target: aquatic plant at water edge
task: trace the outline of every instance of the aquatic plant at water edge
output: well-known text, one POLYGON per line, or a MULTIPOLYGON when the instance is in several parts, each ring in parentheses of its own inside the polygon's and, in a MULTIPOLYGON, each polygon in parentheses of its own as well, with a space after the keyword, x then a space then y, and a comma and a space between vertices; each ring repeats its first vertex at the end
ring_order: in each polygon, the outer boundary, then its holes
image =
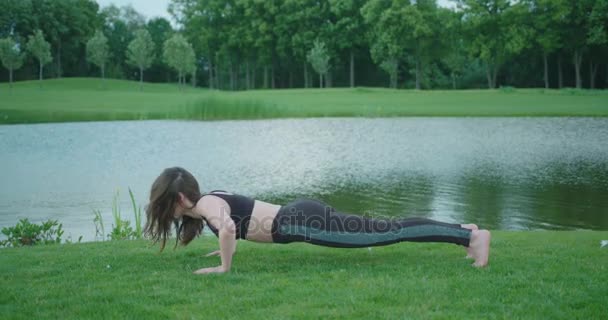
POLYGON ((131 189, 129 187, 129 196, 130 194, 131 203, 133 207, 135 222, 135 238, 140 239, 142 238, 143 231, 142 230, 142 219, 141 221, 142 213, 141 206, 137 206, 134 195, 131 189))
POLYGON ((111 240, 124 240, 131 239, 135 238, 135 233, 130 225, 130 222, 127 220, 122 220, 120 207, 118 202, 119 200, 119 191, 117 190, 113 198, 112 209, 112 214, 114 221, 112 232, 108 235, 111 240))
POLYGON ((105 240, 105 230, 103 222, 103 218, 101 214, 101 211, 97 209, 93 209, 94 216, 95 216, 93 221, 95 225, 96 232, 95 237, 96 241, 98 239, 105 240))
MULTIPOLYGON (((143 234, 142 221, 142 210, 141 206, 138 206, 135 200, 135 196, 129 187, 129 195, 134 212, 135 224, 135 231, 131 225, 131 221, 123 220, 119 203, 120 195, 118 190, 114 193, 112 204, 112 212, 113 222, 111 232, 107 236, 108 239, 113 240, 141 239, 143 234)), ((102 213, 101 210, 93 209, 94 218, 93 221, 95 225, 96 232, 95 237, 97 239, 106 240, 106 236, 102 213)))

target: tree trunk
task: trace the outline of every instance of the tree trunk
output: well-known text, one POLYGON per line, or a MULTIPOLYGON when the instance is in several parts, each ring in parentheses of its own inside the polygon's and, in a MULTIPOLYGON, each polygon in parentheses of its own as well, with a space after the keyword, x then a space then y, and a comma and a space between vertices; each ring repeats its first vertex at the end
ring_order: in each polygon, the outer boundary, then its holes
POLYGON ((248 60, 246 63, 246 90, 250 90, 250 64, 248 60))
POLYGON ((269 85, 269 81, 268 77, 269 75, 268 70, 268 66, 264 66, 264 89, 268 89, 269 85))
POLYGON ((102 80, 102 89, 105 89, 105 64, 102 64, 101 68, 102 80))
POLYGON ((493 89, 494 87, 492 82, 491 67, 489 63, 486 63, 486 74, 488 83, 488 87, 489 89, 493 89))
POLYGON ((421 69, 420 64, 420 60, 417 56, 416 61, 416 67, 415 84, 416 90, 420 90, 420 69, 421 69))
POLYGON ((230 85, 230 90, 233 91, 234 91, 234 75, 233 64, 234 63, 230 62, 229 67, 230 85))
POLYGON ((492 81, 493 88, 496 88, 497 86, 497 78, 498 68, 499 68, 497 64, 493 66, 493 76, 492 74, 493 83, 492 81))
POLYGON ((61 42, 58 43, 57 51, 57 55, 56 53, 57 59, 57 66, 58 64, 57 71, 57 78, 61 78, 62 77, 62 73, 61 56, 61 42))
POLYGON ((209 77, 209 88, 210 90, 213 89, 213 65, 211 59, 209 62, 208 79, 209 77))
POLYGON ((255 64, 252 70, 252 71, 251 88, 255 90, 256 88, 256 66, 255 64))
POLYGON ((454 72, 451 72, 452 83, 454 91, 456 88, 456 77, 454 72))
POLYGON ((197 78, 196 76, 197 72, 196 67, 193 71, 192 76, 192 87, 195 88, 196 88, 197 84, 197 78))
POLYGON ((309 88, 309 82, 308 69, 306 61, 304 64, 304 84, 305 88, 309 88))
POLYGON ((575 49, 574 55, 573 59, 574 59, 575 72, 576 80, 576 88, 581 90, 582 86, 582 80, 580 70, 581 65, 582 61, 582 53, 580 49, 575 49))
POLYGON ((275 89, 276 85, 275 80, 275 71, 274 64, 271 68, 271 79, 272 89, 275 89))
POLYGON ((290 67, 289 72, 289 88, 293 88, 293 72, 290 67))
POLYGON ((319 74, 319 78, 320 78, 319 84, 319 88, 323 88, 323 76, 320 72, 319 74))
POLYGON ((325 82, 325 87, 327 88, 331 88, 333 84, 333 75, 330 68, 330 70, 326 72, 324 76, 325 82))
POLYGON ((544 70, 544 75, 545 89, 549 89, 549 82, 548 65, 548 60, 547 53, 545 52, 543 52, 544 70))
POLYGON ((355 85, 355 71, 354 66, 355 68, 354 56, 354 52, 351 48, 350 57, 350 86, 352 89, 355 85))
POLYGON ((42 81, 43 77, 43 66, 41 62, 39 64, 39 81, 42 81))
POLYGON ((595 81, 597 70, 597 64, 594 64, 592 60, 591 59, 589 63, 590 71, 590 89, 595 89, 595 81))
POLYGON ((215 68, 215 73, 216 89, 221 90, 222 88, 222 80, 221 71, 221 67, 219 62, 217 62, 215 68))
POLYGON ((12 89, 13 77, 13 69, 9 69, 9 88, 12 89))
POLYGON ((143 91, 143 69, 144 68, 140 67, 140 91, 143 91))
POLYGON ((394 89, 397 89, 398 85, 398 71, 399 67, 398 63, 396 63, 394 68, 390 73, 390 87, 394 89))
POLYGON ((558 85, 559 89, 562 89, 563 87, 563 77, 562 62, 562 58, 560 53, 558 56, 558 85))

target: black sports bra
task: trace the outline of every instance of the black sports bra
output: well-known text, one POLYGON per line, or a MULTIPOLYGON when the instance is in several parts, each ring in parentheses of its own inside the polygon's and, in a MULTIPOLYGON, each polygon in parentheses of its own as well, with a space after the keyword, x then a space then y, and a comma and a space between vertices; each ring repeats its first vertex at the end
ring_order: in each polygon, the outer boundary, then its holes
MULTIPOLYGON (((223 190, 214 190, 207 194, 203 194, 201 198, 207 195, 213 195, 224 199, 228 204, 230 208, 230 215, 236 227, 236 239, 246 239, 247 231, 254 205, 255 200, 246 196, 230 193, 223 190)), ((219 236, 219 231, 204 218, 203 219, 211 231, 217 236, 219 236)))

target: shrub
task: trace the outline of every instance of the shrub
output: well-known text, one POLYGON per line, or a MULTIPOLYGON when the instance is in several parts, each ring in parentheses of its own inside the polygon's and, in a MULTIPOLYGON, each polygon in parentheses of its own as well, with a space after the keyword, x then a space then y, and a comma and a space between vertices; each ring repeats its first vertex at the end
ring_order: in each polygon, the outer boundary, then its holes
POLYGON ((8 239, 0 242, 1 246, 9 247, 10 246, 15 247, 36 245, 39 244, 47 244, 60 243, 63 234, 62 225, 55 220, 49 220, 39 225, 32 223, 27 219, 22 219, 13 227, 3 228, 2 232, 8 239))

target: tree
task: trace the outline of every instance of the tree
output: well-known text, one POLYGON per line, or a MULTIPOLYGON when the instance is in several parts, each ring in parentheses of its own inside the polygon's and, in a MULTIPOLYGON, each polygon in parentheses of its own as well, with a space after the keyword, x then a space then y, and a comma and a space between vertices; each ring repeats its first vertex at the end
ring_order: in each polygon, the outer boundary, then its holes
MULTIPOLYGON (((54 67, 57 78, 65 75, 79 75, 85 72, 87 67, 83 60, 83 55, 87 40, 93 36, 95 29, 99 27, 100 19, 98 12, 99 7, 96 1, 92 0, 31 0, 25 1, 19 0, 23 2, 32 2, 32 17, 35 22, 35 28, 43 30, 47 40, 51 45, 53 54, 55 61, 54 67)), ((34 31, 31 30, 25 34, 29 34, 34 31)))
POLYGON ((155 48, 153 54, 155 58, 151 67, 147 72, 147 77, 148 81, 158 82, 161 81, 167 82, 170 69, 163 63, 163 47, 164 43, 173 33, 173 29, 169 21, 163 18, 155 18, 148 21, 146 28, 149 32, 154 43, 155 48))
POLYGON ((131 41, 128 47, 127 55, 129 64, 133 65, 138 67, 140 72, 140 89, 141 91, 143 80, 143 74, 144 70, 150 67, 154 59, 154 44, 151 37, 149 32, 144 29, 140 29, 135 32, 135 39, 131 41))
MULTIPOLYGON (((587 44, 590 46, 592 53, 596 53, 598 59, 608 56, 608 0, 598 0, 594 4, 589 21, 589 30, 587 40, 587 44)), ((595 90, 595 82, 599 61, 594 61, 594 57, 592 56, 589 63, 590 65, 590 88, 595 90)), ((606 69, 606 80, 608 84, 608 63, 606 69)))
POLYGON ((367 37, 370 44, 370 49, 373 61, 389 74, 391 80, 390 83, 391 88, 397 88, 398 84, 398 73, 399 67, 405 53, 408 44, 402 39, 408 32, 405 22, 404 12, 403 8, 410 5, 409 2, 399 1, 369 0, 364 7, 360 10, 369 29, 367 37))
POLYGON ((172 68, 178 72, 178 81, 180 85, 185 83, 185 76, 188 74, 194 74, 195 70, 195 53, 190 43, 180 34, 175 34, 164 43, 164 52, 163 54, 165 62, 172 68))
POLYGON ((13 75, 13 71, 18 69, 22 67, 24 55, 21 51, 20 46, 11 38, 0 39, 0 59, 4 67, 9 70, 9 85, 12 89, 13 75))
POLYGON ((563 40, 560 33, 563 29, 563 18, 567 13, 567 8, 564 0, 528 0, 528 5, 530 13, 529 17, 532 17, 532 23, 536 45, 540 48, 543 59, 544 73, 543 77, 546 88, 550 88, 549 79, 548 56, 559 49, 563 46, 563 40))
POLYGON ((183 33, 193 45, 199 54, 203 55, 207 60, 209 75, 209 88, 221 88, 220 69, 222 48, 225 44, 226 40, 224 36, 227 32, 225 30, 228 24, 227 17, 224 11, 228 5, 225 0, 208 0, 204 1, 194 0, 171 0, 169 7, 169 11, 176 21, 183 26, 183 33))
POLYGON ((145 18, 129 5, 118 7, 113 4, 102 9, 100 14, 103 18, 103 34, 107 37, 109 50, 112 54, 110 68, 107 70, 109 75, 116 78, 130 78, 128 59, 127 55, 129 43, 134 39, 135 31, 145 28, 145 18))
POLYGON ((490 89, 496 88, 498 72, 508 58, 518 53, 529 44, 530 31, 529 27, 522 23, 521 19, 528 11, 524 3, 518 1, 513 4, 508 0, 458 0, 458 6, 466 16, 465 23, 465 31, 467 35, 470 53, 485 62, 488 85, 490 89))
POLYGON ((350 73, 349 82, 351 88, 355 86, 355 57, 357 52, 366 45, 365 32, 365 26, 363 18, 360 11, 366 0, 330 0, 330 10, 336 17, 336 21, 332 27, 332 33, 336 35, 336 45, 339 50, 347 51, 350 63, 350 73))
POLYGON ((33 36, 29 36, 28 42, 26 46, 28 51, 39 61, 39 79, 41 82, 43 75, 43 66, 47 64, 52 61, 52 58, 50 50, 50 45, 45 39, 42 31, 38 29, 35 32, 33 36))
POLYGON ((309 52, 307 56, 307 60, 312 66, 315 71, 319 74, 320 80, 320 88, 323 88, 323 80, 324 76, 328 73, 330 67, 329 64, 329 58, 330 58, 324 43, 318 40, 315 40, 313 47, 309 52))
POLYGON ((102 32, 98 30, 95 34, 93 38, 88 41, 86 46, 87 56, 88 61, 98 66, 101 71, 102 79, 105 79, 105 67, 108 60, 110 56, 109 51, 108 44, 108 40, 102 32))
POLYGON ((461 36, 462 32, 462 14, 450 10, 446 10, 445 15, 442 20, 444 25, 448 49, 448 52, 442 56, 442 61, 449 70, 452 83, 452 89, 457 89, 457 79, 463 72, 466 62, 467 57, 465 43, 463 37, 461 36))
MULTIPOLYGON (((308 72, 308 61, 307 56, 311 48, 316 40, 325 40, 322 33, 324 29, 327 29, 329 18, 329 5, 327 1, 304 0, 283 0, 277 18, 277 28, 276 32, 278 36, 277 42, 277 50, 282 59, 291 59, 293 63, 298 62, 303 63, 304 84, 306 88, 311 85, 308 72)), ((324 44, 328 54, 330 54, 330 49, 327 42, 324 44)))
POLYGON ((566 0, 569 11, 567 13, 563 18, 565 22, 564 33, 563 32, 565 46, 568 51, 572 52, 573 63, 575 71, 575 80, 576 88, 582 88, 581 66, 582 66, 583 57, 589 48, 588 44, 589 24, 589 19, 595 0, 566 0))

